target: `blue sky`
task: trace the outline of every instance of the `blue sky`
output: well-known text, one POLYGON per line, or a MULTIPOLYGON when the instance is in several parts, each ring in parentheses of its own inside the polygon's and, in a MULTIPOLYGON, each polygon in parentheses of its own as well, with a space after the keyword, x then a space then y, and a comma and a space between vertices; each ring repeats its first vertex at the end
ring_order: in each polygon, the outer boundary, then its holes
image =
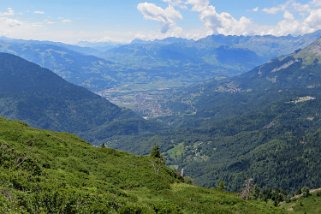
POLYGON ((280 35, 309 33, 321 29, 321 0, 245 0, 241 1, 231 0, 147 0, 143 1, 137 0, 15 0, 0 0, 0 35, 16 38, 60 41, 70 43, 76 43, 80 41, 105 41, 128 42, 135 38, 148 39, 164 38, 172 36, 197 39, 210 34, 245 35, 258 34, 269 34, 280 35))

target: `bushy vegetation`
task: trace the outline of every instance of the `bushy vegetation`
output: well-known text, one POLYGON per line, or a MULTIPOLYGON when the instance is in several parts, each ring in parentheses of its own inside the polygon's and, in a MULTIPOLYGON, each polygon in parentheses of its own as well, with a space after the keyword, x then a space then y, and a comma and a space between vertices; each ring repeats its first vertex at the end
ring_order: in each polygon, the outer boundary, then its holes
POLYGON ((174 171, 166 167, 163 162, 157 162, 161 157, 156 148, 151 156, 140 157, 107 148, 94 147, 75 136, 68 134, 35 129, 28 127, 25 123, 8 121, 0 118, 0 213, 7 213, 214 213, 282 213, 271 205, 256 201, 245 201, 240 199, 237 194, 227 193, 212 189, 212 190, 194 186, 184 183, 184 179, 174 171))
POLYGON ((290 213, 297 214, 306 214, 304 213, 313 214, 317 214, 321 212, 321 190, 319 189, 312 193, 307 196, 301 195, 300 194, 297 198, 293 198, 290 202, 281 204, 281 208, 290 213))

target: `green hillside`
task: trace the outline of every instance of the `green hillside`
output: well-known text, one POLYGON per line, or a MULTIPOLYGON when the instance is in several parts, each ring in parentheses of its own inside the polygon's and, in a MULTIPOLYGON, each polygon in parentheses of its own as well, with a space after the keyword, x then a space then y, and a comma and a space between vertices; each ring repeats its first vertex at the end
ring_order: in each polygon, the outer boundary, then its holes
POLYGON ((182 179, 172 170, 164 166, 157 157, 144 157, 136 156, 106 148, 95 148, 77 137, 69 134, 34 129, 21 122, 17 122, 0 119, 0 213, 247 213, 280 213, 282 212, 268 203, 253 201, 242 201, 235 193, 227 193, 198 187, 183 183, 182 179))
POLYGON ((321 192, 319 188, 317 191, 313 191, 310 196, 306 197, 301 197, 297 199, 293 199, 291 202, 287 203, 281 205, 282 208, 290 213, 297 214, 317 214, 321 213, 321 192))

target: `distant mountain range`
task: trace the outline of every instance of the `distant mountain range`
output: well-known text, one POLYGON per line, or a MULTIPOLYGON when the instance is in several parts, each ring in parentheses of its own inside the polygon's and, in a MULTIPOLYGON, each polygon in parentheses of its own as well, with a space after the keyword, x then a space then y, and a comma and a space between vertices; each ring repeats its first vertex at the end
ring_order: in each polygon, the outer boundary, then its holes
POLYGON ((123 45, 106 51, 104 57, 118 64, 126 65, 134 70, 146 72, 146 76, 154 75, 169 79, 177 77, 184 79, 186 83, 188 79, 193 83, 211 78, 215 75, 220 75, 233 76, 247 71, 273 58, 290 53, 311 43, 321 35, 321 31, 313 33, 301 36, 286 36, 282 37, 268 36, 234 36, 214 35, 196 41, 178 38, 168 38, 163 40, 147 41, 136 40, 127 45, 123 45))
POLYGON ((19 57, 5 53, 0 53, 0 115, 10 118, 22 120, 36 127, 54 130, 74 133, 84 137, 94 143, 108 138, 117 135, 136 135, 149 130, 151 123, 146 121, 138 116, 132 111, 120 108, 101 97, 91 92, 86 89, 69 83, 49 70, 27 61, 19 57))
POLYGON ((169 81, 175 82, 177 86, 188 84, 198 83, 214 76, 233 76, 247 71, 275 57, 290 53, 311 43, 321 35, 321 31, 301 36, 288 36, 284 37, 266 36, 233 36, 213 35, 197 41, 177 38, 168 38, 163 40, 147 41, 136 40, 127 45, 121 45, 98 43, 89 43, 83 42, 78 45, 70 45, 45 41, 34 41, 18 40, 1 37, 0 42, 0 51, 17 55, 51 70, 68 81, 96 92, 102 91, 111 88, 120 88, 125 85, 144 85, 157 82, 154 87, 150 86, 152 90, 174 86, 165 83, 169 81))

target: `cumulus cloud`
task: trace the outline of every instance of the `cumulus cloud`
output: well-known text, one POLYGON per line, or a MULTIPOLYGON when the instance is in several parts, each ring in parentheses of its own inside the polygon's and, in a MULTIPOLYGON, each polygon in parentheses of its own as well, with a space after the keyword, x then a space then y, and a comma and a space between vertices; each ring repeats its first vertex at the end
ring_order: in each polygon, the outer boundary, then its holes
POLYGON ((191 5, 193 11, 198 12, 200 19, 211 34, 224 34, 235 35, 246 34, 250 33, 249 30, 252 23, 250 19, 243 16, 237 19, 227 12, 218 13, 214 5, 210 5, 209 0, 187 0, 187 4, 191 5))
POLYGON ((312 0, 306 3, 301 3, 295 0, 288 0, 282 4, 269 8, 260 9, 257 7, 251 10, 254 12, 262 12, 273 15, 279 13, 283 14, 282 19, 273 25, 262 25, 253 21, 246 17, 235 18, 233 15, 227 12, 218 12, 215 6, 210 4, 209 0, 186 0, 186 4, 191 6, 191 10, 199 13, 200 19, 208 30, 207 34, 243 35, 253 34, 258 35, 270 34, 279 36, 291 34, 297 35, 302 34, 311 33, 321 29, 321 0, 312 0))
POLYGON ((143 14, 145 19, 155 20, 162 24, 162 32, 165 33, 171 31, 174 36, 179 36, 191 38, 198 38, 213 34, 236 35, 262 35, 269 34, 279 36, 294 34, 294 35, 310 33, 321 29, 321 0, 311 0, 305 3, 295 0, 287 0, 283 3, 269 8, 262 8, 257 7, 250 9, 252 12, 263 13, 270 15, 280 14, 282 18, 276 23, 268 25, 263 25, 252 20, 250 18, 243 16, 237 18, 227 11, 219 11, 215 6, 211 4, 209 0, 163 0, 163 2, 167 3, 168 7, 164 9, 152 3, 142 3, 137 6, 138 10, 143 14), (193 32, 188 32, 182 29, 177 30, 176 21, 183 18, 179 10, 192 11, 198 13, 200 21, 203 23, 203 29, 197 29, 193 32))
POLYGON ((264 34, 269 34, 273 35, 280 36, 288 34, 299 34, 300 32, 299 28, 300 26, 300 22, 297 21, 292 13, 285 11, 283 15, 283 19, 277 23, 277 25, 268 29, 264 34))
POLYGON ((177 11, 171 4, 166 8, 164 9, 152 3, 150 3, 144 2, 146 3, 142 3, 138 4, 137 8, 143 15, 145 19, 152 20, 159 22, 162 26, 161 31, 163 33, 168 33, 168 32, 173 30, 177 30, 176 21, 183 18, 180 12, 177 11))
POLYGON ((321 0, 313 0, 309 2, 303 4, 294 0, 288 0, 283 4, 270 8, 264 8, 262 11, 269 14, 283 13, 283 19, 276 24, 276 26, 269 26, 268 30, 262 32, 275 35, 298 34, 302 34, 311 33, 321 29, 321 0))
POLYGON ((209 0, 163 0, 163 2, 167 3, 168 7, 164 9, 152 3, 141 3, 137 6, 138 10, 142 13, 145 19, 157 21, 162 24, 162 33, 167 33, 167 37, 170 30, 172 36, 179 36, 191 38, 198 38, 213 34, 236 35, 259 35, 270 34, 279 36, 291 34, 303 34, 313 32, 321 28, 321 0, 312 0, 309 2, 304 4, 296 1, 297 0, 288 0, 282 4, 269 8, 265 8, 261 9, 258 7, 253 8, 252 11, 257 13, 262 12, 268 14, 275 14, 279 13, 283 14, 282 19, 273 25, 266 25, 257 23, 249 18, 244 16, 237 18, 225 11, 219 12, 214 5, 211 4, 209 0), (199 18, 205 28, 201 29, 196 29, 197 31, 187 33, 187 31, 179 28, 176 25, 176 21, 183 18, 182 17, 181 13, 174 8, 177 8, 183 10, 190 10, 199 14, 199 18))

